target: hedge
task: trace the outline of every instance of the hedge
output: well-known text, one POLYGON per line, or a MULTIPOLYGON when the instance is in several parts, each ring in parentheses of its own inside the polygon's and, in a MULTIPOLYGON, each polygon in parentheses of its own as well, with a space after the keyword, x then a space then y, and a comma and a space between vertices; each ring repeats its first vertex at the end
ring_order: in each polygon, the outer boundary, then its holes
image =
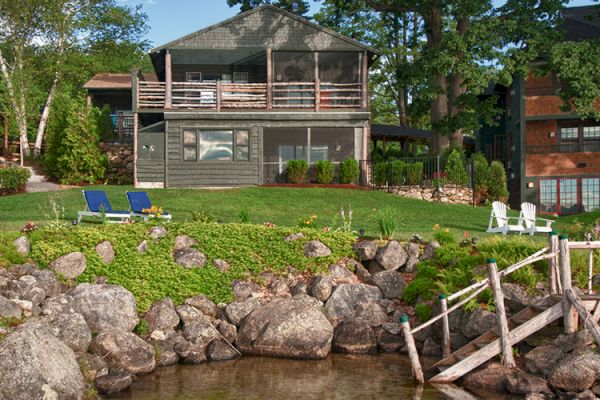
POLYGON ((28 169, 17 167, 5 167, 0 169, 0 194, 10 194, 20 192, 24 190, 27 182, 30 176, 30 173, 28 169))

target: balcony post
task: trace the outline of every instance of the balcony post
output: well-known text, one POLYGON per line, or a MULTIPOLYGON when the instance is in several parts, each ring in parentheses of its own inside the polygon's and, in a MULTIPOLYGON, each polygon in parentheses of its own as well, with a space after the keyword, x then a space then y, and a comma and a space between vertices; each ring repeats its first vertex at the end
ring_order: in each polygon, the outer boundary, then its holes
POLYGON ((361 80, 362 87, 361 88, 361 105, 363 110, 368 110, 369 106, 368 97, 368 54, 366 50, 362 54, 361 80))
POLYGON ((267 83, 266 104, 266 108, 271 111, 272 107, 272 90, 273 84, 272 86, 273 79, 272 75, 273 71, 272 64, 272 49, 267 47, 266 53, 266 57, 267 79, 267 83))
POLYGON ((217 80, 216 85, 216 93, 215 97, 216 105, 216 111, 219 112, 221 111, 221 94, 222 96, 221 89, 221 81, 217 80))
POLYGON ((137 111, 139 107, 139 70, 135 69, 132 72, 132 109, 133 111, 137 111))
POLYGON ((164 105, 165 109, 172 109, 172 67, 171 54, 169 50, 166 50, 165 57, 165 90, 164 105))
POLYGON ((314 52, 314 56, 315 70, 314 69, 315 77, 315 88, 314 97, 315 111, 319 111, 320 109, 320 94, 321 96, 320 89, 319 67, 319 54, 318 52, 314 52))
POLYGON ((120 143, 124 142, 123 141, 124 118, 123 113, 123 112, 118 112, 117 115, 117 130, 120 143))

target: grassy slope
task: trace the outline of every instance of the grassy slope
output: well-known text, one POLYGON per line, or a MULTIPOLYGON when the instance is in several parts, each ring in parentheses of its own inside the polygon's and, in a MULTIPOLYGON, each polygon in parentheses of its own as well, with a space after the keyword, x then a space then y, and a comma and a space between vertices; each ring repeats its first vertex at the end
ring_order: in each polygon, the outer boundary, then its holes
MULTIPOLYGON (((406 239, 416 232, 427 238, 431 236, 433 224, 440 224, 460 236, 466 231, 473 235, 481 236, 485 231, 489 217, 489 208, 442 204, 404 198, 381 192, 357 190, 306 188, 301 189, 285 188, 253 188, 225 190, 162 189, 148 191, 154 204, 164 207, 174 216, 174 220, 181 222, 191 219, 192 211, 207 210, 225 222, 236 222, 241 209, 247 209, 252 223, 272 222, 280 226, 295 226, 298 220, 316 213, 318 226, 330 225, 333 217, 341 207, 351 205, 353 210, 353 229, 364 228, 368 236, 377 236, 378 232, 375 217, 376 211, 389 206, 397 213, 398 237, 406 239)), ((69 221, 75 217, 78 210, 83 209, 84 203, 79 188, 51 193, 34 193, 0 197, 0 230, 13 230, 21 228, 28 221, 43 223, 53 218, 50 198, 54 197, 57 204, 64 208, 64 220, 69 221)), ((99 186, 106 191, 114 209, 128 209, 125 191, 133 189, 128 186, 99 186)))

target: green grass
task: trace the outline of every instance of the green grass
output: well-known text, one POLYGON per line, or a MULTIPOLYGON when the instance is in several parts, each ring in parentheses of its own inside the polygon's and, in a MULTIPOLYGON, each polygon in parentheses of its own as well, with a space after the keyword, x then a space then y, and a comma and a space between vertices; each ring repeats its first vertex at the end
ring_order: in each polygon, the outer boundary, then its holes
MULTIPOLYGON (((151 200, 171 213, 177 222, 190 221, 194 211, 207 210, 224 222, 239 222, 240 211, 247 210, 250 222, 259 224, 268 221, 280 226, 296 227, 298 221, 314 214, 318 217, 315 224, 320 227, 329 226, 341 207, 353 206, 353 230, 365 229, 367 236, 379 237, 376 215, 379 210, 389 208, 395 212, 397 223, 396 238, 408 240, 415 232, 426 238, 431 238, 433 224, 440 224, 461 238, 465 230, 472 236, 483 236, 489 219, 489 208, 433 203, 401 197, 383 192, 359 190, 315 188, 279 188, 253 187, 239 189, 219 190, 167 189, 148 190, 151 200)), ((77 211, 83 209, 84 203, 80 188, 50 193, 31 193, 0 197, 0 230, 18 230, 30 221, 42 225, 54 219, 50 198, 64 210, 64 221, 69 222, 75 218, 77 211)), ((125 192, 133 188, 129 186, 108 186, 88 187, 105 190, 114 209, 127 209, 128 205, 125 192)))

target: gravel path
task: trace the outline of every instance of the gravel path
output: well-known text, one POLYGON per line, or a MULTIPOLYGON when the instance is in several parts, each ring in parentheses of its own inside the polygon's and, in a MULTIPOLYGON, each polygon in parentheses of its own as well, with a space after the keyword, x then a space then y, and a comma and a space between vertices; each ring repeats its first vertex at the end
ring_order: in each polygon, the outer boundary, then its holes
POLYGON ((42 175, 38 175, 32 167, 26 166, 26 168, 30 171, 31 175, 26 186, 26 192, 32 193, 33 192, 48 192, 62 190, 66 189, 66 187, 47 181, 46 177, 42 175))

